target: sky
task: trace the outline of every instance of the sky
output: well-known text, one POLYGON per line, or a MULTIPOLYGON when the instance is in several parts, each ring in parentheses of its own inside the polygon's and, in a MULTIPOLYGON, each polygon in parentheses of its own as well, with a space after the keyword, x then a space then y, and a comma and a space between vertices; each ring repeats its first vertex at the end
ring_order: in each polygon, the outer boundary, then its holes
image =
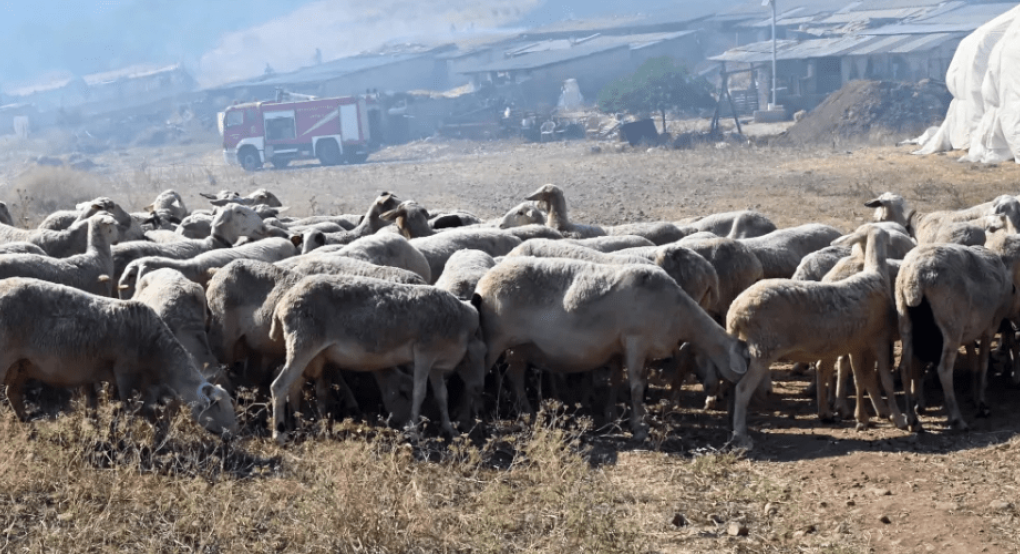
POLYGON ((83 75, 141 64, 183 63, 202 84, 208 86, 261 74, 267 64, 280 73, 313 63, 317 47, 326 60, 369 50, 386 43, 413 42, 425 36, 433 40, 453 40, 494 28, 541 25, 570 17, 583 17, 614 10, 648 10, 697 2, 701 0, 632 0, 626 3, 607 0, 4 0, 0 5, 0 52, 0 86, 7 89, 59 74, 83 75))

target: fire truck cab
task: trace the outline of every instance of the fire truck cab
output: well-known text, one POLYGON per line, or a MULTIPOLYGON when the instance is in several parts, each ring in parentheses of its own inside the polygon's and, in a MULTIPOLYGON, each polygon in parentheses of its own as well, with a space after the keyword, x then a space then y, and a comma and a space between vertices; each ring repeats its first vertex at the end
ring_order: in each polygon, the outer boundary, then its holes
POLYGON ((374 101, 366 97, 351 96, 345 97, 289 101, 285 100, 234 104, 223 112, 220 119, 225 161, 239 165, 249 171, 261 169, 267 161, 277 168, 284 167, 294 160, 317 159, 324 165, 336 165, 344 163, 361 163, 366 160, 373 145, 373 127, 379 128, 380 111, 374 101))

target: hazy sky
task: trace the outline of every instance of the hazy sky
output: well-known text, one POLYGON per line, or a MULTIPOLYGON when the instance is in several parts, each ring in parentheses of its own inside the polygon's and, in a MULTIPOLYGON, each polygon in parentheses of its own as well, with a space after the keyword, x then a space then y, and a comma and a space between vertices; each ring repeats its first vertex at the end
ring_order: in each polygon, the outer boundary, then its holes
POLYGON ((582 17, 606 11, 630 12, 698 2, 702 0, 631 0, 623 4, 616 0, 3 0, 0 9, 0 86, 6 87, 38 79, 42 75, 62 71, 80 75, 144 63, 184 63, 204 85, 257 75, 268 63, 281 72, 310 64, 318 47, 326 60, 374 48, 386 42, 411 41, 425 37, 447 41, 492 27, 545 24, 571 16, 582 17))

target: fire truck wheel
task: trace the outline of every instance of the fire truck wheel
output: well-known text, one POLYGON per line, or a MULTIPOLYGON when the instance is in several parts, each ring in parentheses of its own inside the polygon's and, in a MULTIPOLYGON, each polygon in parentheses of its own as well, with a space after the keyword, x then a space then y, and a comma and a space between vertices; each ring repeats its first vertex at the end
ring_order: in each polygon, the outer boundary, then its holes
POLYGON ((292 159, 281 156, 275 156, 271 159, 272 165, 276 168, 284 168, 288 166, 291 160, 292 159))
POLYGON ((326 139, 319 144, 317 154, 318 158, 322 164, 327 166, 338 165, 342 160, 339 148, 336 142, 330 139, 326 139))
POLYGON ((346 156, 346 160, 348 164, 360 164, 365 162, 368 157, 368 153, 354 153, 352 152, 346 156))
POLYGON ((254 147, 246 146, 241 149, 238 154, 238 160, 243 169, 247 171, 255 171, 261 166, 260 159, 258 152, 254 147))

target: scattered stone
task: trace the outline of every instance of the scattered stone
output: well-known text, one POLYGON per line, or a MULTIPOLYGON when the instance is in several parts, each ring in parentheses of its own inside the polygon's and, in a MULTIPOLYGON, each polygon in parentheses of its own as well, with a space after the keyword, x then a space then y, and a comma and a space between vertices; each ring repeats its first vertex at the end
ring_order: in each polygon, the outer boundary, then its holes
POLYGON ((779 509, 777 504, 771 502, 767 502, 764 508, 764 512, 767 516, 771 515, 775 515, 779 509))
POLYGON ((939 502, 935 504, 936 509, 943 511, 947 511, 952 512, 960 510, 960 504, 956 502, 939 502))
POLYGON ((883 515, 879 517, 879 521, 884 524, 891 524, 891 520, 888 515, 883 515))
POLYGON ((855 506, 856 505, 855 501, 851 499, 846 501, 846 506, 851 507, 855 506))
POLYGON ((747 526, 736 522, 731 522, 728 526, 727 530, 727 534, 731 536, 747 536, 749 531, 747 526))
POLYGON ((888 489, 880 488, 874 488, 869 491, 875 496, 889 496, 893 493, 888 489))
POLYGON ((678 512, 674 514, 671 522, 673 526, 680 528, 681 527, 685 527, 689 525, 689 521, 684 514, 678 512))
POLYGON ((999 500, 997 501, 993 501, 989 506, 992 510, 997 511, 1004 511, 1009 510, 1013 505, 1007 501, 999 500))

